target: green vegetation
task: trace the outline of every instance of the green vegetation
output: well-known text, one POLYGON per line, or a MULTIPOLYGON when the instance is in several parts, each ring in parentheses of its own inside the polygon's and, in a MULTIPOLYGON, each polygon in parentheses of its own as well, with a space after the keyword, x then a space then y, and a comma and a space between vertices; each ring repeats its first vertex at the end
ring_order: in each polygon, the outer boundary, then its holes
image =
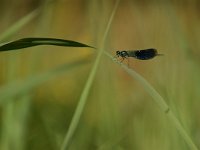
POLYGON ((23 3, 28 7, 20 13, 16 13, 16 7, 25 0, 20 0, 19 2, 3 3, 10 8, 4 10, 4 16, 1 21, 0 50, 5 52, 0 52, 0 62, 1 66, 0 75, 1 86, 0 91, 0 111, 1 122, 0 150, 33 150, 37 149, 60 150, 94 149, 107 150, 113 149, 117 150, 130 149, 145 150, 158 149, 167 150, 171 149, 182 150, 192 149, 196 150, 200 147, 199 136, 199 100, 200 95, 199 88, 199 72, 198 38, 199 26, 198 15, 199 11, 196 6, 198 1, 180 1, 167 2, 159 1, 115 1, 51 1, 47 0, 36 3, 32 6, 28 3, 23 3), (124 60, 123 64, 113 58, 117 50, 140 49, 156 47, 165 56, 146 61, 132 59, 124 60), (48 38, 23 38, 25 37, 50 37, 48 38), (6 51, 24 48, 27 50, 6 51), (91 49, 93 45, 99 48, 91 49), (84 41, 81 44, 75 41, 84 41), (73 41, 61 39, 73 39, 73 41), (15 23, 16 17, 19 21, 15 23), (31 13, 30 9, 35 9, 31 13), (5 28, 9 24, 10 28, 5 28))

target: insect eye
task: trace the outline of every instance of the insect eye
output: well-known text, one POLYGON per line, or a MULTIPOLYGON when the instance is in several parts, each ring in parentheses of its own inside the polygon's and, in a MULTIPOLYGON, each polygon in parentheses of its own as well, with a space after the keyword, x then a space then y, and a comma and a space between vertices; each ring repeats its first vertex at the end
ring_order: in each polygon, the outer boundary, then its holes
POLYGON ((119 56, 120 56, 120 51, 116 51, 116 55, 119 56))

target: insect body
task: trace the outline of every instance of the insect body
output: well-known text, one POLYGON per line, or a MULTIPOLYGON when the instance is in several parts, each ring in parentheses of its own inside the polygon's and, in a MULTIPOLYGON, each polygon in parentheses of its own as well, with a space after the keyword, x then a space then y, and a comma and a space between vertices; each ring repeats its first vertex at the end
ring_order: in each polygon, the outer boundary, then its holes
POLYGON ((154 58, 156 56, 161 55, 163 54, 158 54, 157 50, 153 48, 149 48, 151 49, 138 50, 134 50, 122 51, 116 51, 116 55, 119 57, 122 57, 123 60, 128 57, 133 57, 137 59, 144 60, 146 60, 154 58))

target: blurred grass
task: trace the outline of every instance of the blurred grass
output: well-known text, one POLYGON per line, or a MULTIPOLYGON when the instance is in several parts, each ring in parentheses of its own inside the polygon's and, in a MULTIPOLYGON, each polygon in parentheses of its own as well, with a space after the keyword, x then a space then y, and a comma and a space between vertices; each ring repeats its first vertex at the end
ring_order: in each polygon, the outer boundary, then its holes
POLYGON ((1 41, 5 41, 7 40, 11 37, 18 31, 22 28, 28 23, 35 17, 38 15, 39 11, 39 9, 37 9, 35 10, 27 15, 28 16, 25 16, 21 19, 8 29, 2 33, 1 32, 0 41, 3 42, 1 41))
MULTIPOLYGON (((139 74, 132 69, 130 69, 125 65, 121 64, 122 67, 127 73, 142 85, 147 92, 148 93, 149 93, 155 102, 159 107, 169 118, 169 119, 171 122, 175 127, 179 133, 191 149, 198 150, 198 149, 193 141, 181 124, 180 122, 171 110, 167 104, 164 99, 149 83, 139 74)), ((112 59, 112 55, 105 53, 106 55, 112 59)), ((121 62, 117 61, 118 64, 120 64, 120 63, 121 62)))
MULTIPOLYGON (((130 60, 130 66, 145 77, 167 102, 170 107, 198 147, 200 146, 199 137, 200 133, 199 106, 200 91, 199 84, 199 44, 198 40, 199 34, 199 2, 195 0, 176 0, 167 2, 162 0, 144 1, 121 1, 112 24, 111 32, 108 36, 105 49, 115 55, 115 50, 128 49, 139 49, 151 47, 157 48, 160 53, 164 53, 165 57, 161 57, 148 61, 130 60)), ((79 125, 72 139, 69 149, 161 149, 165 150, 172 149, 180 150, 190 149, 172 125, 150 99, 150 97, 138 83, 134 81, 119 67, 115 65, 103 55, 88 98, 86 107, 80 120, 79 125)), ((88 75, 91 66, 77 68, 65 75, 40 85, 38 89, 33 91, 25 90, 23 95, 14 97, 1 107, 0 115, 1 119, 1 149, 59 149, 62 143, 88 75)), ((80 41, 99 47, 111 11, 114 5, 114 1, 77 1, 53 1, 51 5, 38 0, 34 5, 24 0, 17 1, 2 1, 2 5, 9 7, 1 10, 4 16, 1 20, 0 33, 4 32, 6 27, 14 23, 17 18, 43 4, 41 15, 22 28, 14 35, 10 36, 8 40, 35 35, 44 37, 54 37, 80 41), (24 7, 19 7, 22 2, 24 7)), ((0 79, 2 87, 7 87, 8 83, 19 90, 16 80, 22 80, 35 83, 32 79, 38 75, 63 64, 69 64, 75 60, 83 59, 88 55, 92 58, 96 58, 96 54, 86 49, 80 51, 69 48, 41 47, 12 53, 0 53, 1 74, 0 79)))
POLYGON ((92 85, 93 81, 97 71, 100 61, 104 51, 105 44, 106 38, 107 40, 108 33, 110 29, 111 25, 112 22, 117 9, 119 4, 120 0, 117 0, 115 4, 110 17, 104 33, 100 49, 97 56, 93 66, 91 70, 88 78, 81 94, 81 96, 78 104, 74 114, 67 133, 66 134, 64 141, 62 145, 61 150, 64 150, 68 148, 71 140, 77 127, 80 120, 80 118, 83 112, 83 110, 86 104, 86 100, 88 99, 88 94, 90 93, 90 89, 92 85))

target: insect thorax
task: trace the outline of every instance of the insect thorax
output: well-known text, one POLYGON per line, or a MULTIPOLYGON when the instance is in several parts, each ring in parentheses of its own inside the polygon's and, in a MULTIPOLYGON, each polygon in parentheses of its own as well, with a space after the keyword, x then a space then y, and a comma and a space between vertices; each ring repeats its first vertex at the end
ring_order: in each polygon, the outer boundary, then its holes
POLYGON ((129 55, 127 51, 120 51, 119 54, 121 57, 129 57, 129 55))

